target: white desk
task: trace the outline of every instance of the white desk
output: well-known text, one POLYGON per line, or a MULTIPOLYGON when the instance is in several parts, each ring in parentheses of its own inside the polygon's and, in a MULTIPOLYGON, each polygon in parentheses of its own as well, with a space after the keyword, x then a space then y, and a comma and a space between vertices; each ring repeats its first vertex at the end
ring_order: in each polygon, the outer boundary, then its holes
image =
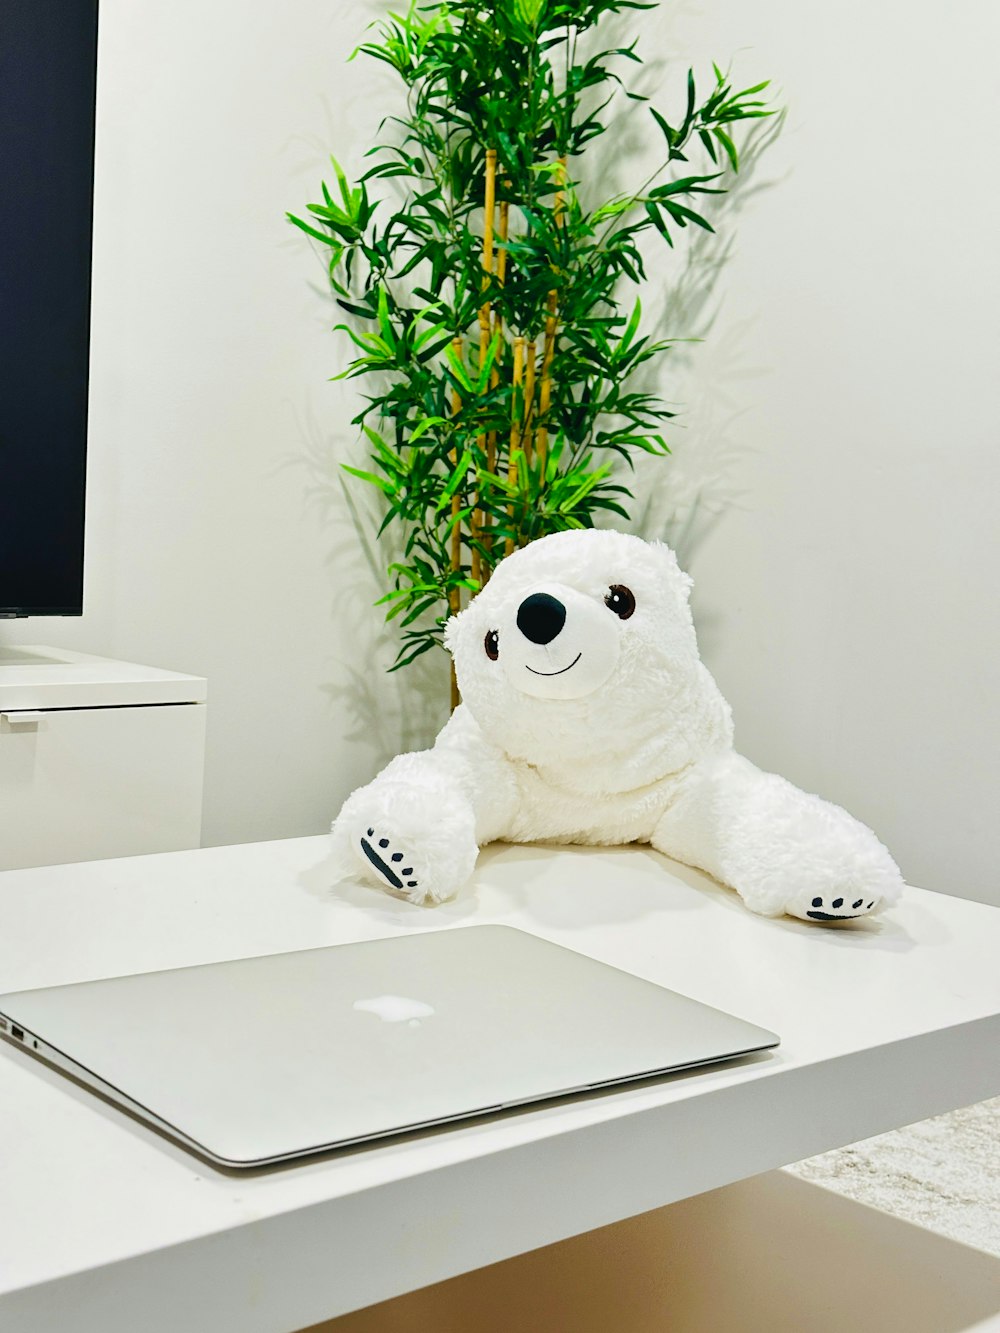
POLYGON ((35 1061, 0 1042, 0 1327, 7 1333, 178 1333, 282 1333, 908 1122, 1000 1093, 1000 910, 913 889, 886 920, 829 928, 755 918, 728 892, 646 850, 494 848, 483 854, 476 888, 454 903, 423 910, 356 885, 330 888, 322 837, 0 874, 0 989, 14 989, 492 920, 514 924, 732 1011, 783 1034, 776 1054, 415 1136, 255 1176, 220 1174, 35 1061))

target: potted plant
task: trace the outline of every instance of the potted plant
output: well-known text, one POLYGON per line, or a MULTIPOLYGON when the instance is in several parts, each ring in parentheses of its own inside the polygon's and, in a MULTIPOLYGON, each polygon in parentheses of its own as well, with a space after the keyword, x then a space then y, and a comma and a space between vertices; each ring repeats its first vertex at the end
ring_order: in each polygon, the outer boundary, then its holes
POLYGON ((403 557, 389 566, 390 587, 381 601, 402 629, 396 670, 440 643, 446 618, 483 585, 501 556, 547 532, 591 525, 602 510, 627 518, 630 493, 611 466, 640 452, 667 455, 661 424, 673 414, 636 376, 671 344, 644 334, 638 289, 647 279, 639 241, 650 230, 671 247, 688 226, 713 230, 701 209, 701 196, 723 193, 739 162, 734 126, 772 114, 761 98, 766 82, 738 91, 716 65, 707 95, 699 95, 693 71, 687 73, 683 112, 669 116, 626 87, 619 70, 640 59, 635 45, 601 47, 598 26, 623 10, 655 8, 635 0, 448 0, 387 18, 357 51, 394 68, 405 87, 405 104, 385 120, 370 168, 352 184, 334 159, 335 180, 294 224, 324 246, 333 293, 349 320, 337 326, 354 345, 354 356, 340 377, 366 377, 371 388, 356 419, 371 445, 371 469, 346 469, 385 494, 385 526, 403 525, 403 557), (648 111, 649 130, 663 143, 659 168, 631 191, 587 203, 586 149, 615 128, 605 112, 619 96, 648 111))

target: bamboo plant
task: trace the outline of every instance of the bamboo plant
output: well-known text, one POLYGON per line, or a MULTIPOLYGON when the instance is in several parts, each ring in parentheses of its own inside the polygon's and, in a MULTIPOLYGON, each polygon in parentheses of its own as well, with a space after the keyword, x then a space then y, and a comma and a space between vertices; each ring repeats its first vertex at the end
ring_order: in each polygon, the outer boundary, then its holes
POLYGON ((402 630, 395 670, 440 644, 446 619, 485 584, 500 557, 552 531, 590 526, 603 510, 627 519, 630 493, 612 464, 639 451, 667 455, 662 425, 672 414, 636 373, 666 351, 671 341, 642 334, 638 288, 647 279, 642 250, 644 232, 656 233, 669 248, 689 225, 710 230, 699 197, 723 193, 739 162, 734 126, 771 114, 761 97, 765 82, 737 91, 718 66, 704 97, 688 71, 681 113, 670 117, 624 85, 621 69, 640 60, 635 45, 603 47, 597 29, 615 14, 656 7, 638 0, 446 0, 389 16, 356 52, 391 66, 405 85, 405 105, 383 122, 381 139, 367 153, 373 164, 352 184, 334 159, 335 180, 294 224, 324 247, 333 294, 349 320, 337 326, 354 345, 354 356, 338 377, 366 377, 370 390, 356 419, 371 446, 371 469, 345 469, 385 494, 384 524, 402 524, 402 559, 388 566, 390 587, 381 601, 402 630), (595 200, 585 167, 586 149, 613 128, 619 104, 644 113, 660 147, 658 168, 631 191, 595 200))

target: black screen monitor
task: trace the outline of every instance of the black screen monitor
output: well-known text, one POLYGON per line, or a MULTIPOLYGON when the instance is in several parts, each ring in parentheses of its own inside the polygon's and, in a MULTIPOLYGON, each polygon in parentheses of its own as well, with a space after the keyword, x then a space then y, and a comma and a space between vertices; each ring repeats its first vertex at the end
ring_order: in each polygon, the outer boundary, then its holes
POLYGON ((0 616, 81 614, 83 602, 83 547, 87 424, 97 25, 97 0, 0 0, 0 616))

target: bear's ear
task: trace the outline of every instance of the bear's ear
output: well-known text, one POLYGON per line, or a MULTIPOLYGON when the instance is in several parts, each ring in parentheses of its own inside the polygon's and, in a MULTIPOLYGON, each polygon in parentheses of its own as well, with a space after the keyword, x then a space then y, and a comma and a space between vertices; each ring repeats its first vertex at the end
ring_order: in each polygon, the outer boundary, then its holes
POLYGON ((453 658, 457 656, 458 647, 461 630, 461 622, 466 613, 461 611, 458 615, 448 617, 445 624, 444 635, 444 646, 453 658))
POLYGON ((693 585, 693 578, 680 568, 676 555, 672 549, 661 541, 653 541, 648 544, 654 548, 663 565, 665 573, 676 582, 684 601, 688 603, 693 585))

